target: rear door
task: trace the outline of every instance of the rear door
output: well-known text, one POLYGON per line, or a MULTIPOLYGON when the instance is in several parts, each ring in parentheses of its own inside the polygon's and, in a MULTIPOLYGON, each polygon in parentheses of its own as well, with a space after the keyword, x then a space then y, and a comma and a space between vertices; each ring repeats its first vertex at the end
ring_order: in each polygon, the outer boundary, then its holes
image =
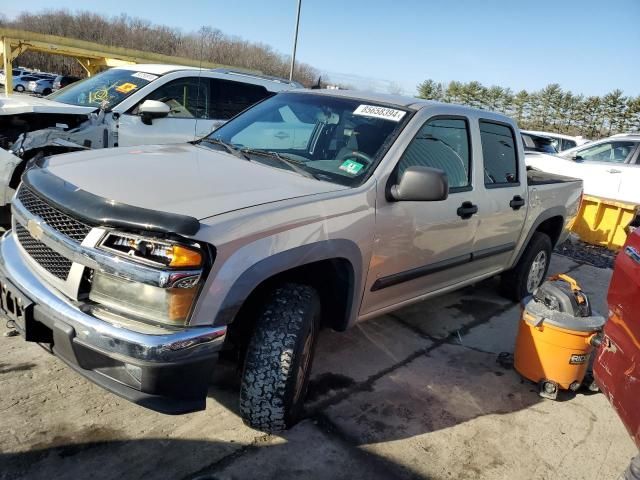
POLYGON ((428 166, 441 169, 448 174, 450 191, 447 200, 430 202, 410 201, 390 201, 386 196, 387 178, 382 177, 377 186, 376 228, 373 251, 361 311, 362 316, 459 283, 475 276, 474 268, 470 262, 472 246, 478 223, 478 217, 472 213, 463 213, 460 207, 467 207, 465 212, 472 212, 477 200, 477 193, 472 182, 472 152, 470 119, 464 116, 442 115, 433 116, 418 123, 418 127, 389 177, 389 182, 395 183, 407 167, 417 165, 428 166))
POLYGON ((176 79, 162 85, 148 95, 135 107, 129 112, 122 115, 119 120, 118 139, 118 145, 123 146, 150 144, 163 144, 188 142, 196 139, 196 128, 198 119, 207 119, 211 113, 210 101, 211 93, 210 91, 209 78, 195 76, 176 79), (140 104, 146 100, 155 100, 163 102, 170 107, 170 112, 167 117, 154 119, 151 125, 144 124, 137 110, 140 104))
POLYGON ((636 204, 640 204, 640 142, 636 142, 635 154, 628 164, 625 164, 621 176, 618 197, 619 200, 625 202, 631 202, 636 204))
POLYGON ((575 158, 575 176, 584 179, 584 190, 586 194, 605 198, 618 199, 622 178, 630 168, 628 162, 632 159, 637 146, 636 142, 625 140, 612 140, 585 147, 574 152, 575 158))
POLYGON ((526 172, 521 171, 520 165, 524 164, 520 157, 524 154, 517 139, 513 125, 480 118, 478 123, 482 155, 483 174, 478 191, 483 192, 477 197, 479 224, 473 248, 475 261, 484 274, 504 268, 510 260, 517 243, 520 238, 527 211, 527 187, 526 172))

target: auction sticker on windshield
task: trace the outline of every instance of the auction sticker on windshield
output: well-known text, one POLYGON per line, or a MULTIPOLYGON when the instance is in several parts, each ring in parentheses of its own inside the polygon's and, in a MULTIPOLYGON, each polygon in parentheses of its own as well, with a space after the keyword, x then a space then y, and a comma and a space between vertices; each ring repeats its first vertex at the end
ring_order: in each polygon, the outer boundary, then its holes
POLYGON ((355 115, 378 118, 392 121, 399 122, 404 116, 406 112, 396 109, 391 108, 368 105, 359 105, 353 113, 355 115))
POLYGON ((125 83, 115 88, 115 90, 121 93, 128 93, 138 88, 137 84, 131 83, 125 83))
POLYGON ((159 77, 156 75, 150 74, 142 72, 137 72, 131 75, 133 77, 142 79, 150 82, 154 80, 159 77))

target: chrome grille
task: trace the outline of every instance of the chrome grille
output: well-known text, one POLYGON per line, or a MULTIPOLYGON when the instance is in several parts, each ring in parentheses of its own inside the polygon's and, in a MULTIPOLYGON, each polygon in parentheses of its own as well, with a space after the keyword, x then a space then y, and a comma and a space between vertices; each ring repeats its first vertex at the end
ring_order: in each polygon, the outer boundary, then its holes
POLYGON ((17 198, 30 213, 39 217, 49 226, 69 238, 79 243, 83 241, 90 231, 91 227, 73 218, 48 204, 26 186, 22 185, 18 192, 17 198))
POLYGON ((66 281, 72 265, 72 262, 59 254, 38 240, 32 237, 28 231, 20 223, 15 223, 15 232, 19 242, 27 253, 43 268, 50 273, 61 280, 66 281))

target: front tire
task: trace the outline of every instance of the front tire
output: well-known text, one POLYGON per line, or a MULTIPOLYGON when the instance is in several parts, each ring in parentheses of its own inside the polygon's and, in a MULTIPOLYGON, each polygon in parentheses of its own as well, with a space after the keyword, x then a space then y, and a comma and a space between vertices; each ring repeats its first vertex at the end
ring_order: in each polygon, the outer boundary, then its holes
POLYGON ((17 85, 15 89, 18 92, 24 92, 25 90, 24 86, 20 85, 17 85))
POLYGON ((288 283, 274 290, 268 297, 262 309, 248 347, 244 367, 240 392, 240 412, 244 422, 253 428, 267 432, 275 432, 283 430, 295 424, 302 411, 320 324, 320 301, 316 290, 306 285, 288 283))
POLYGON ((515 267, 501 275, 501 290, 504 296, 514 301, 518 302, 527 296, 532 294, 535 289, 541 285, 546 277, 551 258, 552 250, 552 244, 548 235, 540 232, 534 232, 533 236, 515 267))

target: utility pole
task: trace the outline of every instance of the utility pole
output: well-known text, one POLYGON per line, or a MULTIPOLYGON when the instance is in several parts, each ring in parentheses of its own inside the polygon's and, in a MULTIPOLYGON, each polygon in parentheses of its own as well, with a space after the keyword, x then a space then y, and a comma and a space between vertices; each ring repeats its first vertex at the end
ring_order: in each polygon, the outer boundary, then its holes
POLYGON ((298 0, 297 9, 296 23, 292 54, 291 61, 290 70, 289 81, 293 81, 293 77, 295 61, 297 46, 298 34, 300 17, 301 7, 302 0, 298 0))

